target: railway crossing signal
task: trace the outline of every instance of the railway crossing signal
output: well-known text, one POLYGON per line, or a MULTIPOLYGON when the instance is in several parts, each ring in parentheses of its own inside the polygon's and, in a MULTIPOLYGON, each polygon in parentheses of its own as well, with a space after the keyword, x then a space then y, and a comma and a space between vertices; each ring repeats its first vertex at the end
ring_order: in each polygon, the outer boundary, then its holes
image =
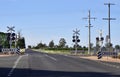
POLYGON ((96 37, 96 44, 100 46, 99 50, 97 54, 98 59, 101 59, 103 54, 102 53, 102 46, 104 38, 103 36, 102 38, 102 30, 100 30, 99 35, 99 37, 96 37))
POLYGON ((75 44, 75 54, 77 54, 77 50, 78 44, 80 41, 79 36, 77 36, 81 34, 79 34, 80 30, 76 30, 78 29, 72 31, 75 32, 73 34, 73 38, 72 42, 76 43, 75 44))
POLYGON ((12 40, 13 42, 16 38, 16 36, 15 38, 16 34, 12 32, 15 32, 14 28, 16 27, 12 26, 14 27, 8 27, 7 25, 8 30, 6 31, 8 32, 7 35, 7 40, 9 41, 10 47, 11 49, 12 44, 12 40))

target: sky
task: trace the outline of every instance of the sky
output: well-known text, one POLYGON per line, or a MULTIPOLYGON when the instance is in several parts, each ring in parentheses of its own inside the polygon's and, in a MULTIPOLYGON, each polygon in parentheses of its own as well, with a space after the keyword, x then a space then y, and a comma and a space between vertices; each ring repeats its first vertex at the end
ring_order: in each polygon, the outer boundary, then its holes
POLYGON ((85 20, 82 18, 87 17, 88 17, 88 12, 90 9, 91 13, 91 17, 95 17, 97 19, 95 20, 91 20, 91 25, 93 26, 91 29, 91 41, 95 46, 96 42, 96 37, 100 36, 99 35, 99 30, 102 29, 103 31, 103 37, 105 38, 108 33, 108 21, 102 19, 108 17, 108 6, 104 5, 104 3, 113 3, 116 5, 111 5, 111 16, 112 18, 116 18, 116 20, 111 21, 111 40, 114 46, 115 45, 117 44, 120 45, 120 34, 119 36, 120 30, 120 8, 119 10, 120 4, 120 0, 0 0, 0 31, 5 32, 7 32, 7 26, 12 27, 10 26, 15 26, 15 32, 21 31, 22 36, 25 37, 26 42, 26 46, 29 45, 35 46, 36 45, 41 42, 43 43, 50 44, 48 43, 52 40, 54 40, 55 44, 58 44, 60 39, 61 38, 65 38, 67 43, 67 45, 72 46, 73 44, 72 40, 73 32, 76 28, 80 30, 80 40, 81 40, 79 44, 82 46, 88 46, 88 28, 84 26, 88 26, 88 20, 85 20))

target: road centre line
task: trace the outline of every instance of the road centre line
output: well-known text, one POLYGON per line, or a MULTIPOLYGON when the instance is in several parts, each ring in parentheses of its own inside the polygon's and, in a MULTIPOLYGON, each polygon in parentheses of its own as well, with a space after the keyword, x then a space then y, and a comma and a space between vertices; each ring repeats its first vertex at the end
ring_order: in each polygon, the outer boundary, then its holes
POLYGON ((20 60, 22 57, 23 56, 19 56, 17 60, 15 61, 14 65, 10 71, 7 76, 10 77, 12 74, 14 70, 18 64, 20 60))
POLYGON ((55 61, 57 61, 57 59, 46 54, 44 55, 50 58, 55 61))

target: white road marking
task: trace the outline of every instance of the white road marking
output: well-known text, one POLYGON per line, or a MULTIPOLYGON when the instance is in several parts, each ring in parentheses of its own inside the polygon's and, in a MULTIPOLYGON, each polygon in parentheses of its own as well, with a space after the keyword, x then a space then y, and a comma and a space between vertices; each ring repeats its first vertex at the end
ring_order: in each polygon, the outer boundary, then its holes
POLYGON ((100 61, 95 61, 98 62, 107 66, 108 66, 116 68, 120 68, 119 66, 112 64, 105 63, 100 61))
POLYGON ((120 68, 119 66, 116 66, 116 68, 120 68))
POLYGON ((50 58, 55 61, 57 61, 57 59, 46 54, 44 55, 50 58))
POLYGON ((26 55, 22 55, 25 56, 29 56, 29 54, 24 54, 26 55))
POLYGON ((67 57, 69 56, 67 55, 63 55, 67 57))
POLYGON ((8 77, 10 77, 12 74, 17 65, 22 57, 23 56, 19 56, 17 60, 15 61, 14 65, 8 74, 8 77))

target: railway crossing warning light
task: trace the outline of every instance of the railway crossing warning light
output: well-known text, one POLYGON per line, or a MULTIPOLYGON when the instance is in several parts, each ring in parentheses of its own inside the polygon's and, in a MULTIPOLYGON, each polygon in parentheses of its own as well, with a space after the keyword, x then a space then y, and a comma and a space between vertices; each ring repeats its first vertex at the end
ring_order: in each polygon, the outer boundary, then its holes
POLYGON ((96 37, 96 44, 99 44, 99 37, 96 37))
POLYGON ((7 39, 9 42, 11 34, 11 33, 7 33, 7 39))
POLYGON ((12 33, 12 40, 15 40, 17 38, 15 36, 17 35, 14 33, 12 33))
POLYGON ((73 36, 73 40, 71 41, 76 42, 80 42, 79 36, 73 36))
POLYGON ((76 36, 77 43, 78 42, 80 42, 79 36, 76 36))
POLYGON ((105 38, 101 37, 101 41, 105 40, 103 39, 105 38))
POLYGON ((8 41, 13 40, 17 39, 16 38, 16 34, 14 33, 7 33, 7 39, 8 41))
POLYGON ((75 42, 75 36, 73 36, 73 40, 71 41, 75 42))

